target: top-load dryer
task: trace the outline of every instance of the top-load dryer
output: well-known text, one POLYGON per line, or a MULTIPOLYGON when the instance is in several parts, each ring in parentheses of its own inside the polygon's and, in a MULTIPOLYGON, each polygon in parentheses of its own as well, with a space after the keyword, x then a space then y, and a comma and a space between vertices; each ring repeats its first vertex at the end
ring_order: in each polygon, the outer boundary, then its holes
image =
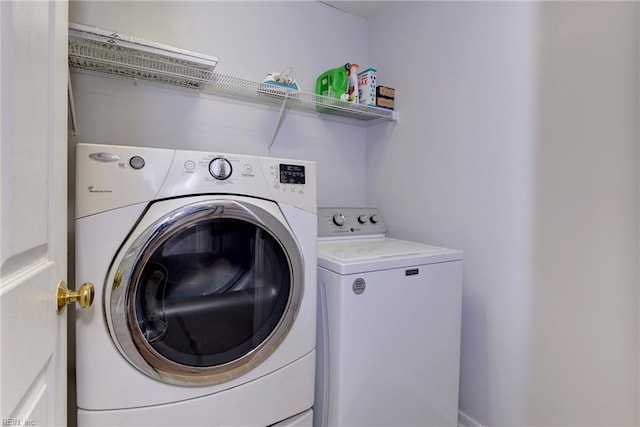
POLYGON ((78 424, 82 426, 271 425, 289 418, 294 425, 310 424, 314 387, 316 307, 316 248, 317 228, 315 163, 307 161, 217 153, 136 147, 78 144, 76 150, 76 283, 94 282, 96 295, 94 306, 76 313, 76 344, 78 424))

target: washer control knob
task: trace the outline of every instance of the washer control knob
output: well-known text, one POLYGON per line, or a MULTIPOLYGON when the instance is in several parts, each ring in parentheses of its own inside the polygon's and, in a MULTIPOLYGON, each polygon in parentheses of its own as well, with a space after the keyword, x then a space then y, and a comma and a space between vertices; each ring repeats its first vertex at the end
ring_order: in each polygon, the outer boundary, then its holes
POLYGON ((345 215, 337 213, 339 214, 335 214, 332 219, 335 225, 340 227, 344 225, 346 221, 344 216, 345 215))
POLYGON ((209 165, 209 172, 215 179, 220 180, 225 180, 231 176, 232 171, 232 167, 230 163, 226 158, 219 157, 212 160, 209 165))
POLYGON ((377 214, 373 214, 369 219, 371 223, 375 224, 379 222, 379 216, 377 214))
POLYGON ((358 218, 358 222, 361 224, 366 224, 369 219, 367 215, 359 215, 358 218))

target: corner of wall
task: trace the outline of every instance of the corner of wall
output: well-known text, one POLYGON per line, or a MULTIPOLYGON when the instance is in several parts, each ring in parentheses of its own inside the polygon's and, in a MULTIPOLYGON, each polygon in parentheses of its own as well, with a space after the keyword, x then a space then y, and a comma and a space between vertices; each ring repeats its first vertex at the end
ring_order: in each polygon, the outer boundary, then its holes
POLYGON ((484 427, 483 425, 463 412, 459 410, 458 417, 458 427, 484 427))

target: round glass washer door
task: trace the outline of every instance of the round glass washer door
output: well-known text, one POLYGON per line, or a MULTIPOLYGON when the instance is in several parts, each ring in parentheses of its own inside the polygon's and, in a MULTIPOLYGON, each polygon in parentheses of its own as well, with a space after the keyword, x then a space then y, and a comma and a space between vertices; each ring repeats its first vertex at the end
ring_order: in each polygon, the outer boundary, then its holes
POLYGON ((107 319, 111 335, 119 350, 131 364, 148 376, 167 383, 183 385, 208 385, 221 383, 239 377, 257 366, 275 350, 289 331, 297 315, 303 292, 303 259, 295 239, 281 221, 264 209, 248 202, 224 199, 193 203, 171 212, 147 227, 128 247, 116 270, 113 283, 106 286, 105 303, 107 319))

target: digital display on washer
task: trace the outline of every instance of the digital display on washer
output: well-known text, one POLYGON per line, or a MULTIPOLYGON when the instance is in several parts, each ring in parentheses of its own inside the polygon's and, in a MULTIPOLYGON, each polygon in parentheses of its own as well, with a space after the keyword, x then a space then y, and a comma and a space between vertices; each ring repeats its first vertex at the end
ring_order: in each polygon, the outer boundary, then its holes
POLYGON ((280 164, 279 167, 280 183, 285 184, 305 184, 305 167, 300 165, 284 164, 280 164))

